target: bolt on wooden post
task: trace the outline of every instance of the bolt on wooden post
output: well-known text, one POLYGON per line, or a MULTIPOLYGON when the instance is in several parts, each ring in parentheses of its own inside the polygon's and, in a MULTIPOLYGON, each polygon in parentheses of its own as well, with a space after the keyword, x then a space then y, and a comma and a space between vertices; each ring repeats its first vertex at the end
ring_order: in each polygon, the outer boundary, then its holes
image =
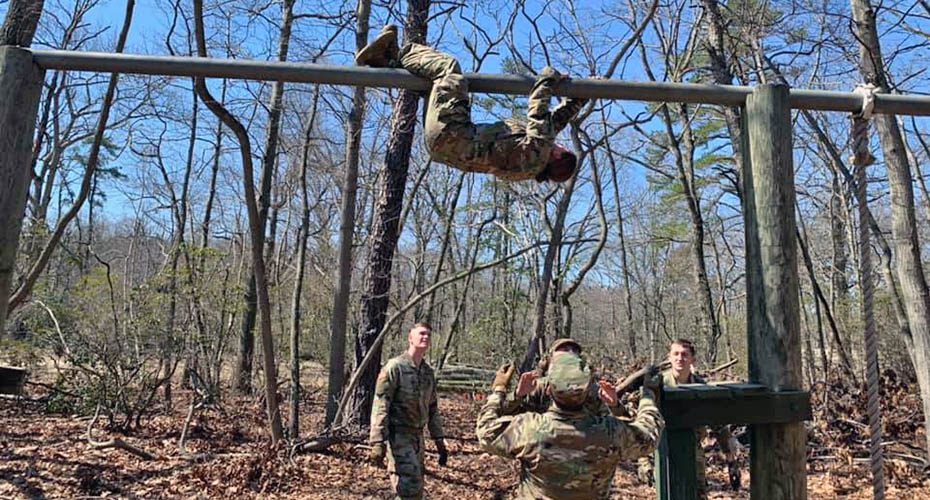
POLYGON ((0 333, 4 330, 19 237, 21 231, 29 182, 31 178, 31 159, 38 104, 45 72, 34 63, 32 54, 29 50, 12 46, 0 46, 0 333))
MULTIPOLYGON (((750 382, 763 384, 775 392, 800 390, 802 385, 802 368, 798 288, 794 174, 792 152, 792 130, 788 87, 784 85, 760 85, 747 97, 745 119, 748 157, 744 169, 744 209, 746 244, 747 306, 747 333, 750 382)), ((751 498, 771 500, 806 500, 805 431, 802 422, 785 423, 757 424, 750 427, 751 447, 750 454, 751 498)))

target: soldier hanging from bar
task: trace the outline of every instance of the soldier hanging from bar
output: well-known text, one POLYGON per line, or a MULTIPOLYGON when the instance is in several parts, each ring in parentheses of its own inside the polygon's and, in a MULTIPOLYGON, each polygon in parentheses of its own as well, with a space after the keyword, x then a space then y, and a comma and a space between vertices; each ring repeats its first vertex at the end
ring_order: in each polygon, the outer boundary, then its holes
POLYGON ((472 122, 468 84, 455 58, 415 42, 398 49, 396 25, 386 25, 376 39, 357 54, 356 63, 363 66, 403 68, 418 76, 433 80, 424 125, 425 142, 432 159, 467 172, 489 173, 508 181, 529 180, 563 182, 571 179, 577 167, 577 157, 572 151, 554 142, 555 137, 589 100, 585 99, 565 99, 553 110, 548 109, 550 98, 560 83, 570 78, 547 66, 538 76, 529 97, 526 124, 513 120, 477 124, 472 122))

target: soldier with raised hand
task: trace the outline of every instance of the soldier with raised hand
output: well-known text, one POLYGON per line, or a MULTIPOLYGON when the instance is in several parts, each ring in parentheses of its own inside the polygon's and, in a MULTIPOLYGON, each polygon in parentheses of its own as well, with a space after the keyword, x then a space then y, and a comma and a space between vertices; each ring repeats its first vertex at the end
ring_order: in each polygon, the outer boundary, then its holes
MULTIPOLYGON (((553 401, 548 411, 541 413, 527 412, 514 416, 502 415, 502 407, 506 389, 506 380, 512 373, 513 367, 498 374, 486 403, 479 414, 476 431, 480 447, 486 452, 520 461, 521 467, 520 482, 514 498, 521 500, 573 500, 607 498, 617 464, 624 459, 632 459, 652 453, 665 424, 656 403, 662 382, 655 371, 645 378, 636 419, 629 423, 613 416, 593 416, 583 409, 584 402, 592 388, 593 374, 586 361, 578 356, 562 355, 553 357, 548 370, 547 390, 553 401)), ((613 386, 606 384, 605 390, 610 391, 613 386)))
POLYGON ((448 458, 448 452, 444 444, 442 423, 438 410, 435 373, 433 369, 423 357, 431 342, 431 327, 425 323, 416 323, 408 333, 408 348, 406 352, 388 361, 379 373, 371 416, 369 441, 371 445, 370 458, 375 464, 382 465, 387 455, 392 486, 397 499, 418 500, 423 498, 424 454, 423 428, 427 427, 435 443, 439 456, 439 466, 445 466, 448 458))
POLYGON ((427 46, 413 43, 397 48, 397 26, 387 25, 375 40, 357 54, 356 63, 362 66, 403 68, 416 75, 433 81, 425 114, 424 137, 432 159, 463 171, 489 173, 508 181, 530 180, 564 182, 571 178, 576 169, 577 157, 571 150, 554 142, 555 137, 587 103, 587 99, 565 99, 553 110, 548 109, 550 98, 560 83, 570 79, 549 66, 540 72, 530 94, 526 122, 512 120, 478 124, 472 122, 468 84, 456 59, 427 46))
MULTIPOLYGON (((547 411, 553 401, 546 390, 548 365, 555 357, 565 355, 581 356, 583 350, 581 344, 572 338, 561 338, 554 341, 550 347, 549 352, 539 363, 537 369, 521 374, 512 397, 506 400, 503 410, 505 415, 513 415, 528 411, 540 413, 547 411)), ((620 403, 618 398, 609 399, 604 390, 590 390, 584 403, 585 410, 592 415, 605 415, 626 416, 625 409, 620 403)))
MULTIPOLYGON (((663 385, 667 387, 676 387, 680 384, 703 384, 707 382, 692 371, 698 353, 692 341, 685 339, 676 339, 670 345, 667 358, 672 367, 662 372, 663 385)), ((739 469, 736 463, 736 456, 739 446, 731 435, 728 426, 724 425, 710 428, 726 458, 731 479, 731 487, 738 490, 739 484, 739 469)), ((703 499, 707 498, 706 461, 702 444, 703 439, 708 433, 708 426, 702 426, 695 429, 696 446, 695 455, 697 470, 698 498, 703 499)), ((638 476, 641 481, 647 484, 652 484, 653 465, 647 456, 638 461, 638 476)))

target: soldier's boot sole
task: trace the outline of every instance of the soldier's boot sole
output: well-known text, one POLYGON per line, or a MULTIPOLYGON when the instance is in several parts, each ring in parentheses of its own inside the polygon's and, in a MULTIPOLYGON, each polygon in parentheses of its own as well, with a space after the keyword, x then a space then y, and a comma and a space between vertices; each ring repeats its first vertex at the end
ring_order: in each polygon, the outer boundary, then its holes
POLYGON ((397 41, 398 29, 396 25, 391 24, 384 26, 377 38, 359 51, 355 58, 356 64, 360 66, 383 67, 396 67, 398 64, 397 59, 399 51, 397 41))

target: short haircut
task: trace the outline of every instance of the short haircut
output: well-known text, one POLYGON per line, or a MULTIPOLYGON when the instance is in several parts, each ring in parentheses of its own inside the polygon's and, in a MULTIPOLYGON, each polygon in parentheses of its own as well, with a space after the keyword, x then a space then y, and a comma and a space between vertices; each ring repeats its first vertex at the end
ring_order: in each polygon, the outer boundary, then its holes
POLYGON ((412 326, 411 330, 413 329, 422 327, 432 331, 432 328, 429 323, 425 322, 417 322, 412 326))
POLYGON ((696 349, 693 342, 690 340, 682 338, 671 341, 670 348, 674 345, 678 345, 689 350, 693 358, 696 356, 696 349))

